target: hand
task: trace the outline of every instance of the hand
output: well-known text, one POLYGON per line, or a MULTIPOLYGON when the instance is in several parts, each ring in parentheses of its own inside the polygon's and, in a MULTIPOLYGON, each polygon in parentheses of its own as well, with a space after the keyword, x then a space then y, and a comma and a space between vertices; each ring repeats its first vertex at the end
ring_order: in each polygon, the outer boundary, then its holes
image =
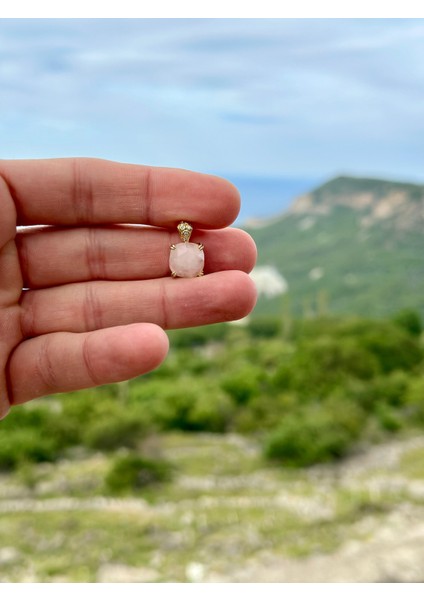
POLYGON ((85 388, 128 379, 152 370, 162 362, 168 350, 168 338, 162 329, 187 327, 242 318, 252 310, 256 296, 252 281, 245 273, 250 271, 256 259, 255 245, 247 234, 237 229, 224 229, 238 216, 239 194, 230 183, 216 177, 175 169, 154 168, 90 159, 56 159, 47 160, 0 161, 0 416, 7 414, 9 407, 43 395, 85 388), (191 279, 173 279, 168 275, 169 244, 180 241, 175 226, 182 220, 188 220, 195 228, 191 240, 205 245, 205 277, 191 279), (50 226, 17 230, 16 226, 50 226), (154 227, 136 227, 129 224, 146 224, 154 227))

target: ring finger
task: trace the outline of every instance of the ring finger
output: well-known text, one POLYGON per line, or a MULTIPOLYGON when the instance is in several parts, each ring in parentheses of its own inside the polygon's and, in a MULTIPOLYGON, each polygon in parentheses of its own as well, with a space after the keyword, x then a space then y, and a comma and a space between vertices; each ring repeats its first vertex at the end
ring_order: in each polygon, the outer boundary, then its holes
POLYGON ((23 338, 28 338, 47 333, 63 331, 75 333, 89 331, 137 322, 145 322, 154 323, 165 329, 170 329, 195 326, 240 319, 246 315, 253 309, 256 298, 256 290, 250 277, 241 271, 222 271, 201 277, 189 279, 179 279, 165 278, 142 281, 92 281, 85 283, 76 283, 38 290, 32 290, 24 292, 21 304, 22 315, 21 322, 23 338))

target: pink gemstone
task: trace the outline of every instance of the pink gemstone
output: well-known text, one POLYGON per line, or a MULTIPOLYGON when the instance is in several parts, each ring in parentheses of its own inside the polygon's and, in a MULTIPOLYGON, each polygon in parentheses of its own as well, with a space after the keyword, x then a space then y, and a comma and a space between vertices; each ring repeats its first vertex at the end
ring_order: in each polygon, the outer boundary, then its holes
POLYGON ((173 273, 179 277, 189 278, 198 276, 203 272, 204 262, 204 254, 203 250, 199 248, 198 244, 186 242, 187 243, 180 243, 175 245, 175 249, 171 249, 170 254, 169 266, 172 273, 173 273))

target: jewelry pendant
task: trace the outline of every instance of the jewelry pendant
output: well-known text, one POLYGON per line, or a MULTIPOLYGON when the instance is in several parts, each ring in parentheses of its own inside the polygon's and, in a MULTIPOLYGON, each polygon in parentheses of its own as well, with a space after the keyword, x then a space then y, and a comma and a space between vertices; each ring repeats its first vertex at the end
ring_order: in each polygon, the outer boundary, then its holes
POLYGON ((173 277, 191 278, 203 275, 204 261, 204 248, 203 244, 191 243, 189 242, 193 228, 189 223, 182 221, 177 227, 181 239, 183 243, 173 244, 169 247, 171 248, 169 266, 173 277))

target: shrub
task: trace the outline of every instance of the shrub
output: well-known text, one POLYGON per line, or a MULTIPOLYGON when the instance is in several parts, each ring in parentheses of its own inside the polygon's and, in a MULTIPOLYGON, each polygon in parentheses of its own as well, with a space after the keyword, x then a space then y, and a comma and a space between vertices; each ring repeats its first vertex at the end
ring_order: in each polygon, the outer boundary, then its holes
POLYGON ((39 429, 26 427, 15 431, 0 432, 0 469, 7 470, 11 470, 21 464, 28 462, 50 462, 55 460, 61 455, 61 449, 57 444, 56 440, 49 439, 39 429))
POLYGON ((373 354, 378 361, 381 369, 385 374, 395 370, 411 370, 421 362, 423 357, 422 351, 417 340, 404 330, 389 322, 385 322, 371 327, 360 336, 359 343, 367 350, 373 354))
POLYGON ((115 460, 106 477, 105 483, 107 490, 111 493, 116 494, 129 493, 140 490, 151 485, 167 481, 171 475, 171 467, 169 463, 162 460, 146 458, 134 453, 132 453, 115 460))
POLYGON ((378 361, 382 371, 386 373, 395 370, 410 370, 420 363, 423 358, 423 354, 418 341, 405 327, 392 321, 359 319, 360 318, 341 320, 336 333, 340 337, 347 337, 354 338, 364 348, 371 352, 378 361))
POLYGON ((310 405, 287 415, 277 428, 266 437, 264 447, 265 457, 277 460, 284 466, 297 467, 303 467, 338 459, 344 456, 358 436, 364 421, 364 415, 355 404, 349 401, 333 399, 322 405, 310 405))
POLYGON ((274 385, 280 390, 291 389, 301 391, 305 394, 315 398, 317 394, 322 394, 333 389, 350 378, 369 380, 378 373, 378 362, 371 352, 361 347, 355 339, 340 339, 328 337, 324 337, 313 340, 307 340, 300 343, 292 357, 285 360, 277 370, 273 380, 274 385))
POLYGON ((405 402, 405 397, 410 380, 410 376, 406 373, 402 371, 393 371, 393 372, 377 377, 366 385, 357 396, 357 398, 361 405, 368 410, 373 411, 376 405, 385 404, 394 407, 401 407, 405 402))
POLYGON ((269 432, 269 430, 276 427, 287 413, 298 410, 300 401, 299 396, 294 392, 283 392, 273 395, 263 395, 257 396, 250 400, 248 404, 240 407, 236 413, 233 421, 232 428, 239 433, 246 434, 261 432, 269 432))
POLYGON ((182 329, 170 331, 169 334, 170 341, 173 348, 190 348, 192 347, 201 346, 213 341, 220 341, 224 340, 228 332, 229 325, 226 323, 211 324, 213 325, 195 327, 186 329, 182 329))
POLYGON ((84 439, 86 445, 91 448, 101 450, 108 451, 121 448, 136 448, 148 430, 148 421, 142 414, 138 414, 133 410, 128 413, 126 409, 121 409, 119 412, 115 411, 111 414, 107 413, 98 419, 92 422, 87 428, 84 439))
POLYGON ((420 336, 422 330, 422 326, 421 319, 419 313, 411 309, 404 309, 396 314, 393 318, 393 322, 405 330, 410 334, 414 336, 420 336))
POLYGON ((0 423, 0 468, 11 469, 23 463, 30 462, 53 462, 62 456, 64 449, 75 442, 76 434, 73 427, 63 417, 60 411, 60 405, 56 405, 54 400, 47 402, 39 401, 40 405, 35 404, 21 406, 14 408, 5 420, 0 423))
POLYGON ((271 316, 258 316, 251 319, 247 324, 246 328, 253 338, 274 338, 282 335, 282 323, 280 318, 271 316))
POLYGON ((375 413, 377 417, 378 422, 381 428, 387 431, 393 432, 397 431, 403 427, 403 421, 400 412, 395 409, 391 406, 384 403, 377 403, 375 407, 375 413))
POLYGON ((239 405, 248 403, 251 399, 260 394, 260 381, 262 377, 262 373, 261 370, 251 365, 244 365, 242 368, 225 376, 221 381, 221 388, 239 405))
POLYGON ((176 381, 154 382, 144 389, 138 389, 139 399, 143 404, 143 408, 150 417, 153 423, 164 429, 177 429, 187 431, 205 431, 222 432, 228 430, 235 408, 229 397, 225 395, 214 381, 206 378, 193 378, 188 375, 176 381))
POLYGON ((205 394, 196 398, 187 412, 185 412, 185 421, 181 419, 179 428, 194 431, 208 431, 218 433, 222 433, 228 430, 234 413, 234 407, 230 400, 222 394, 218 392, 215 394, 205 394))

